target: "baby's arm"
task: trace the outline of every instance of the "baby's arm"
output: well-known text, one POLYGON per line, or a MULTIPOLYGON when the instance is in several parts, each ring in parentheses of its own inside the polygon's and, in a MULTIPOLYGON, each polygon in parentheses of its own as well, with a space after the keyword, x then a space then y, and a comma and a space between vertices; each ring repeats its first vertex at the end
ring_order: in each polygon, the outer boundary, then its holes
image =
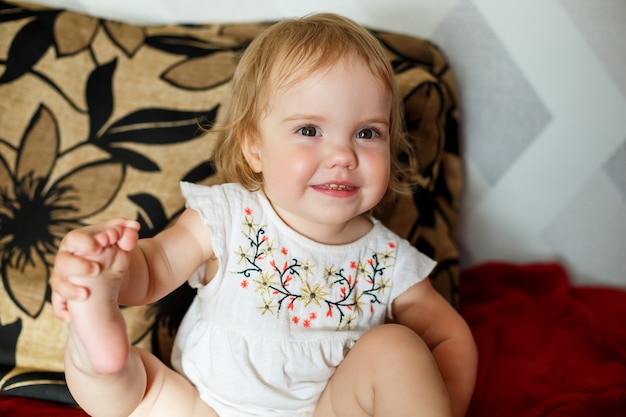
POLYGON ((162 231, 153 238, 142 239, 138 242, 137 249, 132 254, 130 268, 130 280, 123 281, 120 290, 119 302, 123 305, 142 305, 157 301, 177 288, 186 281, 196 272, 200 265, 214 257, 210 234, 207 227, 203 223, 200 215, 195 209, 186 209, 173 226, 162 231))
MULTIPOLYGON (((211 242, 208 230, 203 224, 199 214, 195 210, 187 209, 181 216, 175 225, 152 238, 139 240, 130 252, 126 271, 120 276, 119 303, 123 305, 144 305, 158 300, 178 287, 194 273, 201 263, 213 257, 211 242)), ((53 303, 57 317, 65 321, 69 319, 65 305, 65 300, 81 301, 87 299, 90 294, 87 288, 69 279, 70 276, 95 277, 99 275, 104 266, 96 259, 84 256, 85 251, 97 251, 98 239, 103 239, 108 236, 99 234, 105 230, 112 234, 110 226, 123 224, 138 231, 138 223, 124 220, 115 220, 109 222, 77 230, 69 233, 60 246, 55 263, 55 267, 50 282, 53 292, 53 303)), ((120 242, 123 246, 127 238, 122 238, 120 242)))
POLYGON ((126 334, 126 328, 117 304, 142 305, 157 300, 182 284, 198 267, 201 263, 213 256, 207 229, 202 224, 199 214, 192 210, 187 210, 175 225, 151 239, 138 240, 139 225, 135 222, 119 219, 70 232, 60 244, 50 281, 53 307, 58 318, 70 323, 70 341, 67 349, 80 364, 79 368, 97 373, 115 372, 125 360, 129 347, 126 334))
POLYGON ((448 302, 431 286, 430 281, 426 279, 412 287, 394 301, 393 306, 394 316, 398 322, 414 330, 428 345, 439 368, 447 388, 454 417, 464 417, 472 395, 476 378, 477 358, 476 346, 469 328, 464 320, 448 302))
MULTIPOLYGON (((79 404, 92 415, 129 415, 142 403, 148 399, 167 391, 171 397, 192 399, 190 405, 183 402, 181 415, 191 415, 189 410, 196 409, 200 400, 195 389, 180 377, 172 378, 173 373, 163 374, 165 366, 152 356, 130 346, 125 325, 118 303, 124 291, 126 298, 139 302, 145 302, 177 286, 206 258, 212 256, 210 244, 201 244, 209 238, 196 212, 186 212, 171 230, 152 239, 138 240, 138 223, 124 220, 116 220, 70 232, 61 243, 51 278, 54 309, 58 316, 68 322, 68 337, 65 360, 65 375, 72 394, 79 404)), ((205 405, 201 405, 203 415, 215 415, 205 405)))

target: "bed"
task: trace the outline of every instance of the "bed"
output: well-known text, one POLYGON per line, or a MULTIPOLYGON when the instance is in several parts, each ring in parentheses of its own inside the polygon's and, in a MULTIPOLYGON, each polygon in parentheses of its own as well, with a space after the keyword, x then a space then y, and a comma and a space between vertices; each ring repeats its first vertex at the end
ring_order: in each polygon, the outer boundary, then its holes
MULTIPOLYGON (((62 358, 66 329, 52 316, 47 280, 55 250, 65 230, 117 216, 136 218, 142 225, 142 236, 149 236, 168 226, 183 209, 177 180, 209 184, 217 182, 211 162, 213 133, 202 133, 198 126, 218 119, 236 56, 258 32, 271 23, 144 26, 103 19, 63 9, 49 9, 24 3, 0 2, 0 247, 2 283, 0 287, 0 416, 85 416, 74 404, 64 383, 62 358)), ((461 312, 471 327, 479 349, 479 369, 476 390, 467 416, 540 417, 626 416, 626 291, 616 288, 572 285, 566 267, 555 262, 526 264, 489 262, 462 269, 459 265, 458 223, 464 172, 459 130, 462 119, 453 72, 441 50, 429 40, 374 30, 387 49, 405 101, 406 126, 420 154, 421 184, 419 191, 398 201, 383 200, 375 214, 386 224, 439 263, 431 278, 438 291, 461 312)), ((167 360, 172 338, 193 292, 184 287, 154 306, 124 308, 132 342, 167 360)))

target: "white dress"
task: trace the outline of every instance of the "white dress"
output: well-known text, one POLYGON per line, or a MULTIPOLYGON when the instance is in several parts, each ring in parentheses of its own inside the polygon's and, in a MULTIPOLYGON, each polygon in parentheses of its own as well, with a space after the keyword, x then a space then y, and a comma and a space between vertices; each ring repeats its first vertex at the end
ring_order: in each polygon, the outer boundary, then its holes
POLYGON ((195 384, 202 398, 222 416, 281 416, 310 415, 327 382, 348 351, 363 333, 391 317, 391 302, 414 284, 426 278, 434 266, 434 261, 419 252, 407 241, 399 237, 372 218, 373 228, 356 242, 344 245, 326 245, 315 242, 294 231, 279 218, 262 192, 250 192, 237 184, 224 184, 210 187, 181 182, 182 191, 189 207, 198 211, 210 232, 213 248, 221 264, 216 275, 205 287, 199 283, 205 268, 200 269, 188 282, 199 291, 180 327, 175 344, 172 359, 175 368, 195 384))

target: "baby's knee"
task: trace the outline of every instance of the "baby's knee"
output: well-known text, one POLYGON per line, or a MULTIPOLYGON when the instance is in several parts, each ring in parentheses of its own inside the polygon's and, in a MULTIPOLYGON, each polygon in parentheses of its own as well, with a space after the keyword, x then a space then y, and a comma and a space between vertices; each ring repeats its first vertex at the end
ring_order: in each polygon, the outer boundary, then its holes
POLYGON ((388 349, 396 344, 400 344, 402 346, 409 345, 418 348, 427 348, 420 336, 411 329, 403 325, 397 324, 384 324, 373 328, 364 334, 358 342, 364 341, 375 345, 379 344, 383 348, 388 349))
POLYGON ((419 335, 409 328, 405 326, 397 324, 385 324, 376 327, 364 334, 357 343, 365 351, 379 359, 386 358, 385 361, 396 361, 403 363, 408 358, 414 360, 419 357, 424 357, 429 360, 432 356, 428 347, 419 335))
POLYGON ((333 375, 318 405, 315 416, 344 415, 436 415, 441 416, 450 414, 443 411, 448 407, 446 393, 438 368, 429 348, 419 335, 409 328, 398 324, 385 324, 371 329, 360 338, 333 375), (437 408, 438 412, 432 412, 434 402, 438 404, 437 408))

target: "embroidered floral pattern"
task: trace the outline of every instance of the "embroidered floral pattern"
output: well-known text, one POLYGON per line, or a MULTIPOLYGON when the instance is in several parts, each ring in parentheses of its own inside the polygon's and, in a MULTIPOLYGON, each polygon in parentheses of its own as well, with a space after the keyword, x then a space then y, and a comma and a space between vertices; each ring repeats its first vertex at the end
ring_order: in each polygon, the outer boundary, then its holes
POLYGON ((241 246, 235 251, 239 268, 231 273, 244 277, 238 284, 242 290, 255 289, 259 295, 258 311, 262 314, 279 318, 281 314, 289 314, 290 323, 309 329, 319 317, 324 317, 327 323, 332 321, 337 330, 353 328, 359 316, 373 313, 377 307, 384 307, 384 294, 391 286, 389 275, 395 256, 396 244, 390 241, 384 250, 370 250, 371 256, 366 259, 346 260, 346 265, 316 265, 309 260, 291 256, 289 248, 285 247, 278 248, 274 240, 266 234, 267 225, 261 225, 255 221, 253 210, 245 208, 241 231, 248 242, 248 247, 241 246))

